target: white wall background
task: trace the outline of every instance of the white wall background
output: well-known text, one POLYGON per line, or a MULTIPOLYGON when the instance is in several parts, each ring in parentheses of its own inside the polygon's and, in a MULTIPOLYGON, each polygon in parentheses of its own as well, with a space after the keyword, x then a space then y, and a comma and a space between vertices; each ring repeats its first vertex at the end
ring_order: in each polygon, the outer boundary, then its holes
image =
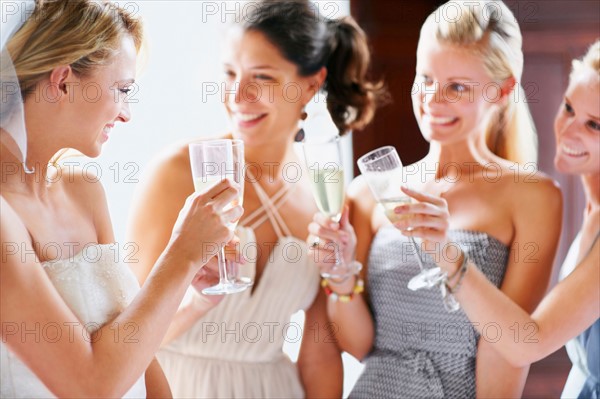
MULTIPOLYGON (((226 23, 234 20, 236 11, 244 12, 245 7, 251 7, 253 2, 164 0, 160 1, 117 1, 119 5, 143 17, 148 46, 146 60, 139 60, 141 69, 136 78, 140 88, 131 98, 132 120, 126 124, 120 124, 114 129, 99 158, 91 160, 83 159, 69 160, 87 165, 91 172, 99 173, 106 191, 117 241, 124 244, 127 215, 136 184, 149 161, 164 148, 175 142, 195 137, 218 136, 228 131, 228 122, 219 94, 211 94, 221 81, 220 45, 226 23)), ((349 1, 314 1, 322 14, 328 17, 337 17, 349 14, 349 1)), ((359 363, 345 355, 346 374, 345 385, 346 396, 361 369, 359 363)), ((351 140, 346 139, 347 171, 351 171, 351 140)), ((298 345, 286 345, 286 350, 293 359, 297 356, 298 345)), ((300 322, 303 315, 296 315, 295 319, 300 322)), ((321 129, 331 129, 326 125, 321 129)))

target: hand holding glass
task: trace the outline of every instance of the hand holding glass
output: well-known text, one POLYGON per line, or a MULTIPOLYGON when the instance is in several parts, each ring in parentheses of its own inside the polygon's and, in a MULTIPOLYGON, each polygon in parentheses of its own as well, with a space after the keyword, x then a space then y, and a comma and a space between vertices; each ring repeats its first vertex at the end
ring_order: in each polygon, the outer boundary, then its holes
MULTIPOLYGON (((320 211, 332 221, 338 223, 341 218, 344 202, 344 195, 345 189, 343 164, 339 135, 327 141, 303 142, 302 147, 306 164, 309 174, 313 196, 320 211)), ((334 250, 335 262, 329 273, 321 272, 323 277, 338 280, 342 280, 359 271, 350 269, 340 255, 338 244, 334 243, 334 250)), ((351 262, 352 266, 356 264, 351 262)))
MULTIPOLYGON (((408 216, 395 213, 395 208, 401 205, 412 203, 412 198, 403 193, 400 187, 406 184, 406 175, 398 154, 395 148, 391 146, 385 146, 367 153, 358 160, 358 166, 376 200, 384 209, 386 216, 393 224, 408 216)), ((417 245, 413 237, 409 237, 413 247, 421 273, 411 279, 408 284, 408 289, 415 290, 434 287, 439 281, 442 275, 440 267, 425 268, 417 245)))
MULTIPOLYGON (((243 203, 244 178, 244 146, 242 140, 234 140, 222 139, 201 141, 190 144, 189 148, 192 174, 196 192, 204 192, 217 183, 226 178, 230 179, 238 191, 238 198, 230 204, 229 208, 243 203)), ((231 279, 228 272, 228 263, 232 270, 238 265, 225 259, 224 248, 222 245, 218 253, 219 281, 217 285, 203 289, 203 294, 210 295, 218 295, 242 292, 253 284, 250 279, 231 279)), ((229 228, 234 230, 238 221, 227 224, 229 228)))

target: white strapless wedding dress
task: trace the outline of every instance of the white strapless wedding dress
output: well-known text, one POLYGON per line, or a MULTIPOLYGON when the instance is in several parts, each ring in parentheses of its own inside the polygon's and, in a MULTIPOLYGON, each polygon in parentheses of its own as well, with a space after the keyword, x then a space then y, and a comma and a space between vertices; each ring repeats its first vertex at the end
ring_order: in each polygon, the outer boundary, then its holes
MULTIPOLYGON (((117 247, 111 244, 86 246, 83 251, 71 258, 50 262, 44 262, 42 265, 57 290, 65 302, 88 330, 92 332, 113 319, 129 305, 139 290, 139 284, 130 269, 119 260, 117 247)), ((4 345, 0 341, 0 398, 50 398, 54 397, 39 378, 4 345)), ((146 398, 146 393, 144 375, 142 375, 124 397, 129 398, 146 398)))

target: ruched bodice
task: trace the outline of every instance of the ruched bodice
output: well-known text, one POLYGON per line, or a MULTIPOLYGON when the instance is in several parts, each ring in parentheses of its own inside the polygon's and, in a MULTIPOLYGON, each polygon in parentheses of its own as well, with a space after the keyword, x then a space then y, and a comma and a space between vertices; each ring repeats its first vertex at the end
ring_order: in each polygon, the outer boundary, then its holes
MULTIPOLYGON (((365 368, 350 397, 363 398, 395 398, 404 397, 419 398, 464 398, 475 397, 475 359, 478 336, 466 315, 462 311, 448 313, 443 306, 440 290, 436 288, 412 291, 407 288, 408 281, 420 272, 414 250, 408 239, 392 226, 385 226, 378 231, 372 243, 368 266, 368 289, 375 325, 375 337, 374 348, 365 362, 365 368)), ((452 230, 450 234, 451 241, 458 243, 467 251, 474 264, 478 266, 492 283, 499 287, 503 279, 510 249, 494 238, 484 233, 464 230, 452 230)), ((427 254, 421 254, 427 266, 434 267, 433 259, 427 254)))
MULTIPOLYGON (((120 261, 117 246, 110 244, 105 245, 88 245, 79 253, 67 259, 42 263, 43 267, 58 293, 88 331, 93 332, 114 318, 128 306, 139 290, 139 284, 128 266, 120 261)), ((53 397, 51 393, 37 377, 5 346, 0 343, 1 357, 1 397, 20 398, 53 397)), ((142 375, 124 397, 131 398, 141 398, 146 396, 144 379, 142 375)))
MULTIPOLYGON (((269 220, 277 232, 278 240, 273 246, 258 283, 254 289, 235 294, 228 295, 181 336, 160 351, 158 357, 169 381, 175 397, 196 397, 200 398, 271 397, 284 398, 303 397, 304 393, 297 368, 282 350, 285 341, 294 343, 300 340, 304 326, 290 322, 290 318, 296 311, 309 309, 317 294, 320 277, 316 266, 309 261, 306 243, 292 236, 270 199, 262 197, 263 207, 256 212, 258 222, 241 226, 237 230, 243 255, 248 261, 244 266, 246 276, 255 277, 257 244, 254 229, 260 223, 269 220)), ((188 295, 196 295, 191 287, 188 295)), ((274 198, 286 198, 277 193, 274 198)))

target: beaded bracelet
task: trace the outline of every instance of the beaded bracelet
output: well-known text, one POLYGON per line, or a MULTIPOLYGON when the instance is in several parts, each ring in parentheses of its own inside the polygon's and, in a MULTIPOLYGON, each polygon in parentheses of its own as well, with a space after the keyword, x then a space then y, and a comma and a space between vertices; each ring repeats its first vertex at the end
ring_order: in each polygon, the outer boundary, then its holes
POLYGON ((349 294, 338 294, 332 290, 327 279, 321 279, 321 286, 323 287, 326 294, 330 299, 336 302, 338 301, 344 303, 349 302, 353 299, 354 295, 361 294, 364 290, 364 282, 361 278, 357 276, 355 284, 352 290, 349 294))
POLYGON ((322 277, 327 279, 335 284, 341 284, 345 282, 350 278, 355 276, 359 274, 363 267, 362 263, 359 262, 355 260, 350 262, 347 268, 347 273, 342 276, 335 277, 323 274, 321 274, 322 277))

